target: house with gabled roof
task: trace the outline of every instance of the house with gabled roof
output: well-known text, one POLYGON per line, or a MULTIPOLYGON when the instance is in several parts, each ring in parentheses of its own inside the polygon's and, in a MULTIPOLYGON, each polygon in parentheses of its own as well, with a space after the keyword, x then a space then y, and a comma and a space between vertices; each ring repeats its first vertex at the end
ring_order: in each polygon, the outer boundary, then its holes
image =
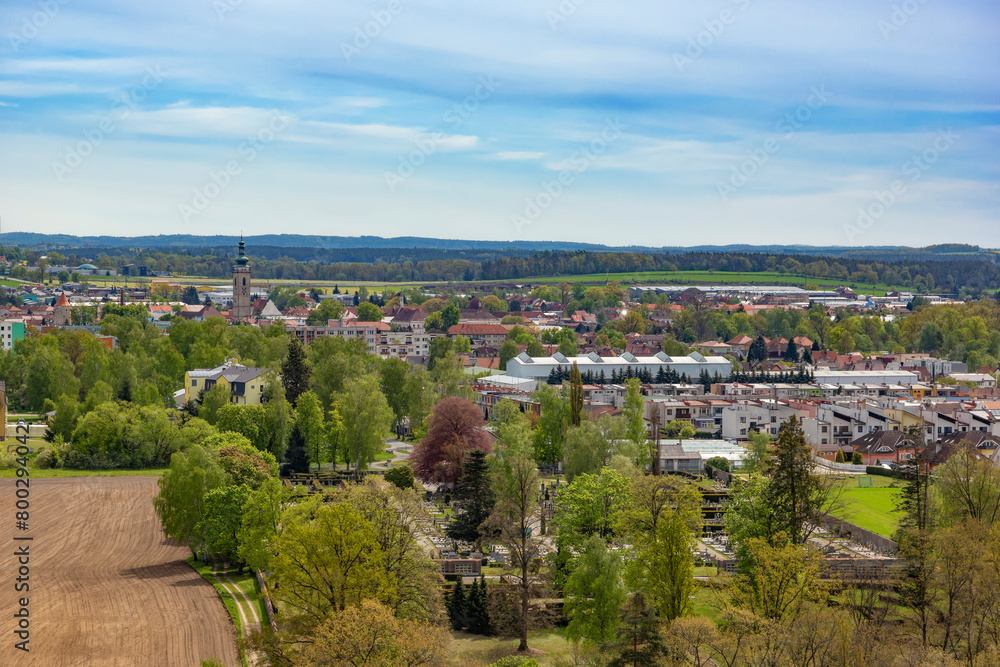
POLYGON ((243 366, 232 360, 227 360, 223 365, 210 369, 197 369, 186 371, 184 380, 185 402, 197 401, 203 392, 207 392, 218 384, 227 388, 231 405, 250 405, 263 403, 265 383, 273 373, 270 369, 243 366))

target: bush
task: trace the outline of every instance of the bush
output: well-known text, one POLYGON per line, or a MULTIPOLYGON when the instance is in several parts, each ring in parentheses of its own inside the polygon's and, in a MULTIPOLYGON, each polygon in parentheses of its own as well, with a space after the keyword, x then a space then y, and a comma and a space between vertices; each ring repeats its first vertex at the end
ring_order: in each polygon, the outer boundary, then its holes
POLYGON ((706 473, 708 472, 708 468, 713 468, 727 472, 730 472, 730 462, 724 457, 717 456, 711 458, 706 461, 706 473))
POLYGON ((519 656, 511 655, 512 656, 507 656, 491 664, 489 667, 539 667, 538 662, 534 659, 523 656, 519 656))
POLYGON ((879 466, 866 466, 866 474, 873 475, 877 475, 889 477, 897 479, 906 479, 907 477, 906 473, 898 470, 894 470, 883 468, 879 466))
POLYGON ((16 456, 13 452, 8 452, 4 451, 0 453, 0 469, 6 470, 9 469, 13 469, 17 467, 16 456))
POLYGON ((852 464, 857 465, 863 465, 863 458, 860 452, 854 452, 852 458, 852 464))
POLYGON ((53 446, 41 449, 34 460, 33 467, 37 469, 50 469, 59 467, 62 457, 62 453, 58 447, 53 446))
POLYGON ((389 470, 385 475, 385 480, 393 484, 400 489, 404 489, 413 488, 414 482, 414 475, 412 469, 406 465, 400 465, 389 470))

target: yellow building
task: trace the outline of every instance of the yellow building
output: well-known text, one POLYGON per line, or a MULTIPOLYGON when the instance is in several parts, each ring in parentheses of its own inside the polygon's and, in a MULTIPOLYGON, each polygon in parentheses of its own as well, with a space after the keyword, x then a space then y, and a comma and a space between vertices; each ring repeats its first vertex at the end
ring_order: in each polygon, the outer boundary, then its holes
POLYGON ((912 427, 918 427, 925 433, 928 438, 933 437, 933 426, 929 424, 920 416, 902 409, 894 408, 884 410, 885 416, 890 419, 899 424, 899 428, 904 431, 912 427))
POLYGON ((185 402, 197 401, 201 393, 209 391, 218 383, 227 388, 230 398, 230 403, 234 405, 249 405, 263 403, 263 393, 264 387, 271 374, 269 369, 242 366, 233 362, 228 361, 221 366, 211 369, 197 369, 185 372, 185 402))

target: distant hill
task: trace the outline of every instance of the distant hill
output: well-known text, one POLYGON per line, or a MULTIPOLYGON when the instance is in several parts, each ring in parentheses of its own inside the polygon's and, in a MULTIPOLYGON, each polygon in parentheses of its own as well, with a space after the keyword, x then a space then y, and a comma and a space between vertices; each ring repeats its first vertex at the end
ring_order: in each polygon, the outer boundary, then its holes
MULTIPOLYGON (((289 255, 301 255, 304 249, 416 249, 482 252, 489 255, 521 255, 532 252, 565 251, 656 253, 675 254, 693 252, 726 253, 759 253, 838 257, 889 261, 929 259, 938 260, 982 258, 993 259, 996 255, 977 246, 961 244, 944 244, 921 248, 901 246, 867 246, 750 245, 744 244, 684 246, 616 246, 579 242, 553 241, 491 241, 431 238, 411 236, 385 238, 376 236, 332 236, 285 234, 245 236, 248 247, 299 249, 289 255)), ((99 249, 200 250, 215 248, 233 248, 238 242, 240 237, 224 235, 202 236, 183 234, 127 237, 117 236, 80 236, 23 232, 0 233, 0 244, 31 248, 99 249)))

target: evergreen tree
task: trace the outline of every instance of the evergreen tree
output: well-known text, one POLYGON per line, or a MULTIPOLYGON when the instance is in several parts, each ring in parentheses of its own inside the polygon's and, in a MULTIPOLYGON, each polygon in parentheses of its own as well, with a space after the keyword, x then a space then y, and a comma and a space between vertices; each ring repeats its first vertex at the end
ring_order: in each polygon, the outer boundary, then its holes
POLYGON ((620 623, 620 628, 617 641, 603 645, 616 656, 608 663, 608 667, 653 667, 661 664, 661 659, 668 655, 668 648, 660 630, 659 620, 642 593, 635 593, 623 608, 620 623))
POLYGON ((802 361, 807 364, 813 364, 813 360, 812 353, 811 349, 807 348, 803 352, 802 361))
POLYGON ((918 444, 919 454, 906 466, 907 482, 902 490, 897 510, 901 515, 896 536, 898 544, 899 556, 904 559, 905 564, 901 574, 899 588, 901 603, 913 611, 921 631, 923 643, 927 644, 929 628, 934 617, 935 583, 935 563, 932 532, 933 528, 929 488, 930 482, 923 444, 923 437, 920 427, 909 427, 907 431, 907 439, 918 444))
POLYGON ((799 358, 797 346, 793 342, 789 342, 786 349, 784 356, 784 360, 791 363, 799 363, 799 358))
POLYGON ((556 368, 551 369, 547 379, 547 384, 551 385, 555 385, 559 384, 559 380, 556 368))
POLYGON ((305 439, 297 422, 292 428, 290 435, 283 465, 281 467, 281 472, 282 476, 287 476, 291 473, 309 473, 310 464, 305 439))
POLYGON ((456 485, 454 491, 458 511, 446 529, 447 535, 452 539, 473 543, 478 542, 480 538, 480 526, 492 513, 495 503, 495 498, 489 472, 489 464, 486 451, 474 449, 468 452, 462 465, 462 475, 456 485))
POLYGON ((751 344, 747 357, 748 362, 752 365, 758 365, 768 358, 768 354, 767 345, 763 337, 763 336, 758 335, 751 344))
POLYGON ((781 428, 772 457, 765 471, 770 478, 764 498, 772 512, 777 531, 784 531, 793 544, 803 544, 811 532, 810 526, 820 525, 822 512, 821 507, 827 501, 826 489, 821 478, 813 473, 812 450, 806 442, 799 420, 793 415, 781 428))
POLYGON ((581 421, 584 398, 583 395, 583 388, 579 369, 575 361, 570 372, 570 422, 572 426, 579 426, 581 421))
POLYGON ((468 600, 469 631, 473 633, 484 635, 491 635, 493 631, 491 625, 488 604, 488 594, 487 585, 484 578, 480 578, 473 583, 468 600))
POLYGON ((665 369, 661 364, 658 369, 656 377, 656 383, 661 384, 666 382, 667 375, 665 369))
POLYGON ((458 631, 466 628, 467 612, 467 602, 461 575, 460 575, 454 586, 448 600, 447 607, 448 616, 454 630, 458 631))
POLYGON ((299 396, 309 389, 311 369, 307 362, 304 349, 297 337, 293 336, 290 339, 287 356, 281 366, 281 378, 286 398, 294 408, 299 396))

